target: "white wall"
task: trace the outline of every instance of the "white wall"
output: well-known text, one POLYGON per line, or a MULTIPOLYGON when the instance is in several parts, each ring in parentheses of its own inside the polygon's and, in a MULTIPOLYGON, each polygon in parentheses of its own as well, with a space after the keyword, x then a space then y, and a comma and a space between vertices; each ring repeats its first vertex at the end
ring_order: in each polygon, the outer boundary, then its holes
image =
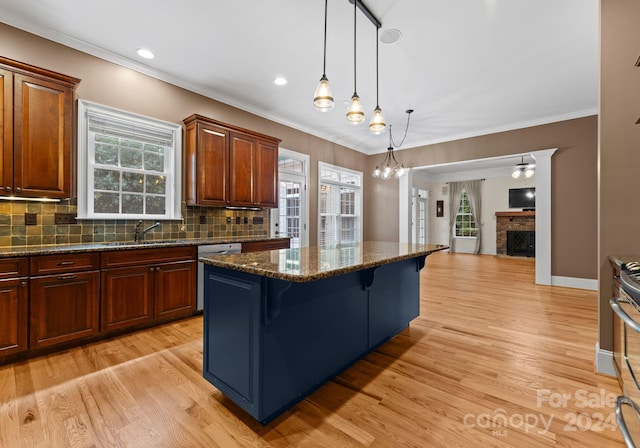
MULTIPOLYGON (((481 226, 482 231, 481 254, 496 255, 496 218, 495 213, 499 211, 522 210, 520 209, 509 209, 508 204, 508 189, 513 188, 535 187, 535 175, 530 178, 513 179, 510 174, 487 172, 487 176, 493 175, 498 177, 484 177, 481 188, 482 207, 481 226)), ((429 189, 429 244, 449 244, 449 196, 442 193, 444 189, 448 193, 448 179, 434 176, 422 177, 419 173, 414 178, 414 185, 429 189), (435 209, 437 200, 444 200, 444 217, 436 217, 435 209)), ((469 253, 473 252, 475 245, 474 239, 462 238, 454 242, 456 252, 469 253)), ((450 181, 460 181, 460 172, 450 181)))

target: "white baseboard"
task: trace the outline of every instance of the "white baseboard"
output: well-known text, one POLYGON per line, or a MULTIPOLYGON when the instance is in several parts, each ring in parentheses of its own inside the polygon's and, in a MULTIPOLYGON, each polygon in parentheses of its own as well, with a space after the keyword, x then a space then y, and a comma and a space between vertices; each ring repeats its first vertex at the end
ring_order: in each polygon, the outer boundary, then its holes
POLYGON ((551 283, 554 286, 559 286, 573 288, 592 290, 597 291, 598 289, 598 279, 591 279, 579 278, 556 276, 552 276, 551 283))
POLYGON ((596 343, 595 348, 595 371, 598 373, 614 377, 616 377, 616 374, 613 363, 613 353, 607 350, 603 350, 599 348, 599 343, 596 343))

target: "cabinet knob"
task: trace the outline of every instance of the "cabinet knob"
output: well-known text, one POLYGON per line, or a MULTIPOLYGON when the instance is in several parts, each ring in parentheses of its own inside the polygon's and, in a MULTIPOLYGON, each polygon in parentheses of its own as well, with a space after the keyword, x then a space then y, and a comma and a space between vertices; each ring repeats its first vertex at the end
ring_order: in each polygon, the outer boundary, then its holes
POLYGON ((158 273, 161 269, 160 268, 160 267, 157 267, 155 268, 158 273))
POLYGON ((9 186, 7 186, 4 188, 6 192, 10 192, 11 191, 11 187, 9 186))
POLYGON ((27 281, 24 281, 20 282, 20 287, 26 287, 27 285, 27 281))
POLYGON ((150 270, 152 273, 154 271, 154 267, 150 267, 149 271, 150 270))
POLYGON ((20 193, 22 190, 22 188, 20 187, 16 187, 15 189, 17 193, 20 193))

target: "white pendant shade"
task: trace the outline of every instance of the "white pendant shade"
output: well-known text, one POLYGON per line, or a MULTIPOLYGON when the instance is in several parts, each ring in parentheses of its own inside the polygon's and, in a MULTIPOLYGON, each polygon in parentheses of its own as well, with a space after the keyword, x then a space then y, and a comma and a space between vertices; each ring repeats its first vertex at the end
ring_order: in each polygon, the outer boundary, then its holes
POLYGON ((351 124, 356 125, 360 123, 364 120, 365 116, 359 97, 355 92, 351 99, 351 103, 346 115, 347 121, 351 124))
POLYGON ((313 102, 316 109, 320 111, 325 112, 333 108, 334 106, 334 100, 331 91, 328 79, 323 75, 318 84, 316 88, 313 102))

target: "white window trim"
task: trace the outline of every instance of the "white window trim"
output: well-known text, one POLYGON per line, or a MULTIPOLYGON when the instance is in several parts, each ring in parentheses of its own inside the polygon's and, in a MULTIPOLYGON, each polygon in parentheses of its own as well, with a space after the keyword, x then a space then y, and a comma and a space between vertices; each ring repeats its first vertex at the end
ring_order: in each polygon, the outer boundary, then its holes
POLYGON ((321 245, 320 237, 321 231, 321 219, 320 204, 321 184, 324 183, 335 185, 353 187, 360 190, 360 197, 356 204, 358 209, 357 216, 358 240, 359 242, 363 242, 363 204, 364 198, 363 177, 363 173, 359 171, 319 161, 317 174, 318 180, 317 189, 318 193, 317 200, 317 246, 321 245), (360 185, 345 184, 339 182, 324 180, 321 177, 321 173, 323 168, 331 169, 346 172, 360 177, 360 185))
POLYGON ((78 219, 102 219, 106 220, 131 219, 181 220, 182 176, 182 128, 180 124, 172 123, 114 108, 85 100, 78 99, 77 159, 77 186, 78 198, 77 211, 78 219), (92 212, 89 202, 93 196, 92 177, 93 169, 91 165, 89 141, 88 116, 88 111, 94 111, 104 115, 111 116, 137 123, 151 125, 169 130, 174 134, 173 156, 169 162, 169 171, 174 174, 166 185, 166 190, 169 197, 166 213, 162 215, 102 214, 96 214, 92 212))
MULTIPOLYGON (((454 221, 453 226, 454 239, 467 240, 477 240, 477 236, 461 236, 455 235, 456 231, 456 225, 458 213, 456 215, 456 221, 454 221)), ((474 221, 476 224, 476 229, 478 228, 478 224, 474 216, 474 221)), ((461 194, 461 196, 460 201, 461 203, 463 198, 461 194)), ((466 190, 463 189, 463 193, 466 193, 466 190)), ((459 203, 458 206, 458 210, 460 206, 460 204, 459 203)), ((473 217, 472 213, 471 214, 473 217)))

